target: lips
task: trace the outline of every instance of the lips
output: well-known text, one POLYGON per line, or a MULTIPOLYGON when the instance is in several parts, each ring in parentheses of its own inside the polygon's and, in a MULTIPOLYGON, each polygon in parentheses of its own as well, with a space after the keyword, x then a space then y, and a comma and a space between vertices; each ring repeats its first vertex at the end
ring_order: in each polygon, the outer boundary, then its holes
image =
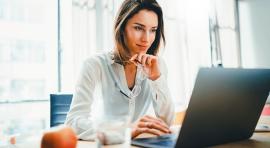
POLYGON ((139 48, 144 49, 142 50, 148 49, 149 46, 147 45, 142 45, 136 44, 139 48))
POLYGON ((137 46, 142 47, 148 47, 148 45, 141 45, 137 44, 137 46))

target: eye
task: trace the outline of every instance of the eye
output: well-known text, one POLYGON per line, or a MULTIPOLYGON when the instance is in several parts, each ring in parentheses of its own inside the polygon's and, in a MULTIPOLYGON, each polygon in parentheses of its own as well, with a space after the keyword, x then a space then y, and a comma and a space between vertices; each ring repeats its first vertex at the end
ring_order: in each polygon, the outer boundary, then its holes
POLYGON ((143 28, 139 26, 135 26, 135 28, 134 26, 135 30, 139 31, 143 30, 143 28))
POLYGON ((151 32, 155 33, 157 30, 158 29, 152 29, 151 32))

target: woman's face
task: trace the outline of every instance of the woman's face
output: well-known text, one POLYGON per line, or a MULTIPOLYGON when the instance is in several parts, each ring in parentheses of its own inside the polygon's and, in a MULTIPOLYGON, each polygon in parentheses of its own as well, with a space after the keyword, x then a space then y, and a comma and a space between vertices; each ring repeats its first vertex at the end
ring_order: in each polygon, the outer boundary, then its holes
POLYGON ((158 27, 158 17, 156 13, 152 11, 146 10, 141 10, 131 18, 128 21, 125 28, 125 42, 130 51, 131 55, 132 55, 140 53, 146 53, 149 48, 150 48, 155 39, 157 27, 158 27))

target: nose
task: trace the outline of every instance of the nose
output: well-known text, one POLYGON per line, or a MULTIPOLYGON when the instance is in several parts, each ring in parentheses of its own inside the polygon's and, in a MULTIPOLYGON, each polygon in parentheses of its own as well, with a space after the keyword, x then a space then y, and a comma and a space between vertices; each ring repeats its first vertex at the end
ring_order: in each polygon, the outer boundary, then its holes
POLYGON ((150 32, 149 31, 145 31, 142 36, 142 41, 148 43, 150 40, 150 32))

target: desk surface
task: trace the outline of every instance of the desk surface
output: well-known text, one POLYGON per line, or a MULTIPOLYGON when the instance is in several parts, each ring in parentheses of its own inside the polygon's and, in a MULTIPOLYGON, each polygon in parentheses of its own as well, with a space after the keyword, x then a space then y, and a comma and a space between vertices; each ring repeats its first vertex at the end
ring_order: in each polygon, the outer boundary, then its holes
MULTIPOLYGON (((263 148, 270 147, 270 132, 255 132, 251 138, 250 139, 237 142, 236 142, 215 146, 212 148, 239 148, 243 147, 248 148, 263 148)), ((40 141, 30 141, 32 142, 27 142, 22 144, 16 145, 16 147, 21 148, 27 147, 28 148, 39 148, 40 146, 40 141)), ((87 148, 96 147, 96 143, 95 142, 85 141, 78 141, 78 143, 77 147, 80 148, 87 148)), ((270 125, 270 116, 261 116, 259 123, 264 124, 270 125)), ((111 145, 109 146, 104 147, 106 148, 117 148, 122 146, 120 145, 111 145)), ((134 148, 136 147, 132 146, 130 147, 134 148)))
MULTIPOLYGON (((246 148, 263 148, 270 147, 270 132, 254 132, 253 136, 250 139, 237 142, 236 142, 214 146, 213 148, 246 148)), ((270 116, 261 116, 260 121, 259 119, 259 124, 266 124, 270 126, 270 116)))

